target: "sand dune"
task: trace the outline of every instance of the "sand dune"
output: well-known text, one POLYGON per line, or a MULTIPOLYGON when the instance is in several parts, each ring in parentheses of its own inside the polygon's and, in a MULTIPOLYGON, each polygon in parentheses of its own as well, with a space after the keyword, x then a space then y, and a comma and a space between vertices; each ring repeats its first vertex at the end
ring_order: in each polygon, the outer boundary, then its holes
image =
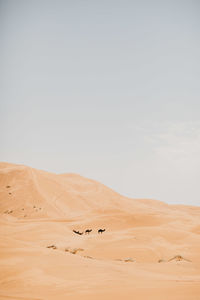
POLYGON ((153 299, 196 300, 200 298, 200 208, 196 207, 180 205, 169 205, 159 201, 144 199, 130 199, 122 196, 108 188, 102 184, 75 174, 54 174, 19 165, 0 163, 0 269, 0 299, 50 300, 77 299, 153 299), (98 234, 98 228, 107 229, 102 234, 98 234), (93 229, 89 234, 85 234, 85 229, 93 229), (75 234, 73 230, 79 231, 83 235, 75 234))

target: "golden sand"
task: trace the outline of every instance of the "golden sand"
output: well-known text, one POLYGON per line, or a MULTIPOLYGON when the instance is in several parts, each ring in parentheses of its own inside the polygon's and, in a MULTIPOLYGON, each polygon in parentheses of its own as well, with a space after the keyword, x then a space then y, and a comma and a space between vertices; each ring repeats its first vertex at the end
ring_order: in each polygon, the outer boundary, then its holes
POLYGON ((58 175, 34 169, 24 166, 5 163, 0 163, 0 170, 0 277, 0 300, 44 300, 99 299, 176 300, 200 300, 200 207, 177 205, 169 205, 156 200, 138 199, 129 199, 118 194, 102 184, 75 174, 68 174, 58 175), (107 229, 103 232, 98 234, 98 229, 107 229), (88 229, 92 229, 90 233, 84 231, 88 229), (73 230, 77 231, 81 234, 75 234, 73 230))

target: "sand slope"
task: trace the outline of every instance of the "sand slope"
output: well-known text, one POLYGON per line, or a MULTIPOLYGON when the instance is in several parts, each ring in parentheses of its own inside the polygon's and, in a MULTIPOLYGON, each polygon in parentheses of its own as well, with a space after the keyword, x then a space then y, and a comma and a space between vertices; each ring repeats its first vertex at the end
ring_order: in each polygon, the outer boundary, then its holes
POLYGON ((152 299, 196 300, 200 298, 200 208, 187 206, 171 206, 156 200, 138 199, 129 199, 120 195, 103 185, 75 174, 67 174, 57 175, 23 166, 5 163, 0 163, 0 270, 0 299, 40 300, 53 299, 152 299), (93 229, 90 234, 76 235, 73 230, 82 232, 87 229, 93 229), (107 230, 102 234, 97 233, 99 227, 107 230))

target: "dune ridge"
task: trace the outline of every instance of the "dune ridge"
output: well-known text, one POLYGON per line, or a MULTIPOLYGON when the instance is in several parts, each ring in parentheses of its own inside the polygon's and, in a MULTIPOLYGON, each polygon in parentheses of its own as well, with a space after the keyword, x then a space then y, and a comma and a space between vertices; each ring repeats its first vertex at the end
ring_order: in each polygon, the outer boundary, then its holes
POLYGON ((131 199, 118 194, 104 185, 95 181, 76 174, 55 174, 21 165, 6 163, 0 163, 0 211, 1 217, 0 236, 0 299, 41 299, 121 299, 125 297, 129 299, 152 299, 197 300, 200 294, 200 207, 180 205, 171 205, 152 199, 131 199), (106 229, 102 234, 98 234, 99 228, 106 229), (85 229, 93 229, 89 234, 85 234, 85 229), (73 230, 80 231, 82 235, 75 234, 73 230))

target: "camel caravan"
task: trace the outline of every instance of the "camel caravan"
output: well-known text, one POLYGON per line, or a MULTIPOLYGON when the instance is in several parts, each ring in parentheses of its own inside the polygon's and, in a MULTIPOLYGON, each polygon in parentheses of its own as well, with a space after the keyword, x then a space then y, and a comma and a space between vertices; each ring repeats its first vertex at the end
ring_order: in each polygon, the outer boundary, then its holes
MULTIPOLYGON (((86 234, 90 234, 91 231, 92 233, 92 229, 86 229, 85 231, 81 232, 74 230, 73 231, 75 234, 82 235, 85 233, 86 234)), ((98 232, 98 234, 103 234, 101 233, 105 232, 106 229, 99 229, 98 232)))

